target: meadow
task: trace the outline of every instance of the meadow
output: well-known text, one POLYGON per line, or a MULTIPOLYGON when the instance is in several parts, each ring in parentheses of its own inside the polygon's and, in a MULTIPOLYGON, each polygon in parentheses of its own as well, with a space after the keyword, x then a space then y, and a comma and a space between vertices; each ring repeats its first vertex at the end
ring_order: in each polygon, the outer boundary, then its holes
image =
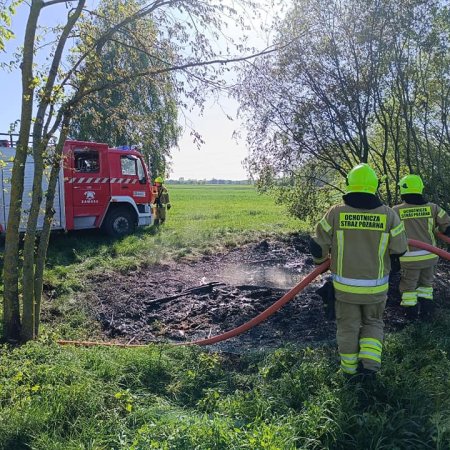
POLYGON ((97 233, 74 233, 53 236, 46 277, 46 290, 52 293, 51 306, 60 320, 46 324, 39 340, 20 347, 0 346, 0 450, 105 450, 116 449, 219 450, 368 449, 450 449, 450 317, 445 309, 432 324, 414 324, 387 336, 382 373, 372 384, 347 382, 337 370, 337 356, 334 342, 314 347, 294 346, 242 354, 220 354, 197 348, 155 345, 137 349, 60 347, 54 342, 60 337, 89 335, 88 317, 73 295, 86 289, 86 273, 127 271, 140 266, 172 259, 189 258, 255 240, 305 229, 305 224, 288 216, 269 197, 257 195, 249 186, 171 186, 172 207, 167 224, 158 230, 148 228, 121 240, 112 240, 97 233))
POLYGON ((95 333, 97 324, 89 320, 82 307, 74 298, 74 293, 84 292, 87 279, 106 272, 128 273, 143 266, 181 259, 189 260, 249 242, 300 231, 306 229, 306 223, 287 215, 283 207, 275 204, 271 197, 258 194, 252 185, 169 185, 169 190, 172 207, 168 213, 167 222, 159 228, 147 227, 138 230, 135 234, 119 239, 111 239, 100 231, 90 231, 63 233, 55 233, 51 240, 45 278, 45 288, 53 297, 51 304, 44 304, 44 310, 50 308, 55 319, 52 325, 53 330, 67 338, 87 338, 95 333))
POLYGON ((51 240, 46 278, 47 283, 58 289, 58 293, 66 293, 81 287, 84 274, 105 270, 125 271, 134 269, 144 264, 152 264, 166 260, 187 257, 193 258, 225 248, 234 246, 266 237, 305 230, 305 223, 287 215, 283 207, 274 204, 273 199, 265 195, 259 195, 251 185, 174 185, 169 187, 172 208, 168 213, 168 221, 159 229, 149 227, 138 230, 135 234, 119 240, 110 239, 98 231, 76 232, 55 234, 51 240))

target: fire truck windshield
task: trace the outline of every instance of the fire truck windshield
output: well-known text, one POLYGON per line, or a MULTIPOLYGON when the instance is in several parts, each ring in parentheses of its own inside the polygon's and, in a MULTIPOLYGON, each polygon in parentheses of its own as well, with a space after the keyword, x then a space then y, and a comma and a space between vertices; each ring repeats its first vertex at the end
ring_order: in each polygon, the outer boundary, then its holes
POLYGON ((136 175, 137 170, 136 169, 136 162, 137 158, 134 156, 130 155, 126 155, 126 156, 122 155, 121 158, 121 171, 123 175, 136 175))

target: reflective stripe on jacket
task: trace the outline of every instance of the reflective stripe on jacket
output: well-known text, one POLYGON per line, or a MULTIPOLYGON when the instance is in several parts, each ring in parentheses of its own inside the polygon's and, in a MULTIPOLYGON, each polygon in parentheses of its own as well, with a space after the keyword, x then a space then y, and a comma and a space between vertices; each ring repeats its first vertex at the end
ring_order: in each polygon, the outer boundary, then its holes
MULTIPOLYGON (((402 204, 394 206, 394 210, 398 215, 404 224, 408 239, 414 239, 432 245, 436 245, 435 236, 436 229, 443 232, 450 224, 450 218, 446 212, 436 204, 429 202, 423 205, 415 205, 403 202, 402 204)), ((409 266, 418 263, 423 266, 431 266, 437 263, 438 256, 430 252, 409 246, 408 250, 400 259, 401 263, 409 266)))
POLYGON ((355 294, 379 294, 387 292, 390 267, 390 254, 403 254, 407 249, 407 242, 403 224, 391 208, 382 205, 374 209, 368 210, 357 209, 347 205, 334 205, 317 225, 314 240, 322 249, 322 258, 315 258, 315 262, 319 263, 331 255, 331 271, 333 275, 333 283, 336 290, 344 293, 355 294))

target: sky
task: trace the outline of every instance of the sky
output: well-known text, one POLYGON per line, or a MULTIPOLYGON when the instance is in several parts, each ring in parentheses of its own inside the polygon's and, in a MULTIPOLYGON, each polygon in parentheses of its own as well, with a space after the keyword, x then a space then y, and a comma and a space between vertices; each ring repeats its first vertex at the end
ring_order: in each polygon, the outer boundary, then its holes
POLYGON ((244 136, 237 141, 233 136, 233 131, 242 129, 242 124, 237 120, 230 121, 226 115, 235 116, 238 106, 237 102, 231 99, 223 98, 219 102, 208 100, 202 116, 198 111, 194 111, 189 117, 195 130, 200 133, 205 142, 199 150, 192 140, 189 128, 184 132, 179 144, 179 148, 172 151, 172 164, 173 169, 169 178, 176 179, 182 177, 186 179, 221 179, 242 180, 248 177, 242 165, 242 161, 248 154, 244 136))
MULTIPOLYGON (((240 180, 248 178, 242 162, 248 154, 242 123, 238 120, 230 121, 227 116, 235 117, 238 107, 237 101, 224 96, 220 98, 207 100, 202 116, 197 108, 187 115, 188 122, 202 137, 205 142, 199 150, 190 135, 190 128, 181 123, 185 130, 179 142, 178 148, 172 148, 172 154, 170 179, 221 179, 240 180), (235 131, 241 132, 242 136, 238 141, 232 136, 235 131)), ((0 91, 2 108, 0 108, 0 133, 7 132, 10 125, 20 117, 20 106, 21 84, 19 71, 5 72, 0 69, 0 91)), ((22 45, 24 30, 28 12, 28 8, 24 3, 18 9, 16 14, 13 18, 11 27, 16 35, 15 39, 8 42, 6 54, 0 55, 0 61, 10 61, 18 46, 22 45)), ((39 23, 48 26, 56 25, 58 18, 58 11, 54 7, 45 9, 39 23)), ((255 32, 252 44, 262 49, 267 45, 255 32)), ((60 7, 60 14, 64 14, 64 9, 60 7)))

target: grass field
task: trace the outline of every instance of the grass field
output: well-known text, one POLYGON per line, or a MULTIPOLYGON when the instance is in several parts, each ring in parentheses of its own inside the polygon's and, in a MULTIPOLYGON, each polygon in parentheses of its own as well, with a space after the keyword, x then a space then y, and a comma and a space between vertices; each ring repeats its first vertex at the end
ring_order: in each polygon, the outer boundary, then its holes
POLYGON ((88 260, 95 261, 91 266, 117 267, 145 263, 151 263, 166 258, 171 258, 206 252, 225 246, 232 246, 267 235, 301 231, 304 227, 304 223, 287 215, 282 207, 274 204, 273 199, 267 196, 257 194, 253 186, 187 186, 170 186, 172 208, 168 213, 167 222, 158 230, 154 227, 146 227, 138 230, 136 234, 117 240, 110 239, 97 231, 63 233, 54 235, 51 242, 48 263, 50 269, 73 264, 77 265, 88 260))
POLYGON ((252 233, 256 232, 271 233, 277 233, 289 231, 298 231, 301 225, 299 221, 286 215, 283 207, 275 205, 271 197, 257 194, 254 187, 249 185, 211 185, 207 186, 185 185, 175 185, 169 187, 174 208, 170 212, 170 219, 167 224, 167 229, 192 234, 200 232, 204 235, 219 235, 229 233, 252 233))
MULTIPOLYGON (((387 336, 383 356, 383 368, 379 378, 371 384, 348 383, 337 371, 337 356, 333 343, 316 348, 293 347, 244 355, 216 354, 203 349, 156 345, 136 349, 59 347, 54 341, 62 330, 45 328, 40 340, 18 348, 0 347, 0 450, 111 450, 145 450, 149 449, 192 450, 396 449, 450 449, 450 340, 448 336, 450 319, 445 312, 431 324, 415 324, 387 336)), ((73 292, 83 288, 86 271, 123 270, 164 259, 190 256, 260 237, 265 234, 289 232, 303 228, 301 223, 288 217, 269 198, 256 195, 249 187, 176 187, 171 188, 173 206, 167 225, 158 232, 148 229, 119 241, 110 240, 95 233, 77 233, 53 237, 46 282, 57 290, 66 334, 85 327, 85 318, 73 298, 73 292)))
POLYGON ((273 199, 267 196, 257 194, 253 186, 225 185, 198 186, 192 185, 177 185, 169 187, 173 208, 168 212, 167 222, 158 230, 153 227, 147 227, 140 230, 135 234, 119 240, 110 239, 99 232, 74 232, 67 234, 56 234, 51 240, 46 278, 46 282, 63 294, 82 288, 86 274, 91 274, 96 271, 111 270, 127 271, 142 265, 183 257, 195 257, 203 253, 210 253, 225 247, 230 247, 270 235, 301 231, 304 227, 304 223, 297 219, 287 216, 282 207, 274 204, 273 199))

